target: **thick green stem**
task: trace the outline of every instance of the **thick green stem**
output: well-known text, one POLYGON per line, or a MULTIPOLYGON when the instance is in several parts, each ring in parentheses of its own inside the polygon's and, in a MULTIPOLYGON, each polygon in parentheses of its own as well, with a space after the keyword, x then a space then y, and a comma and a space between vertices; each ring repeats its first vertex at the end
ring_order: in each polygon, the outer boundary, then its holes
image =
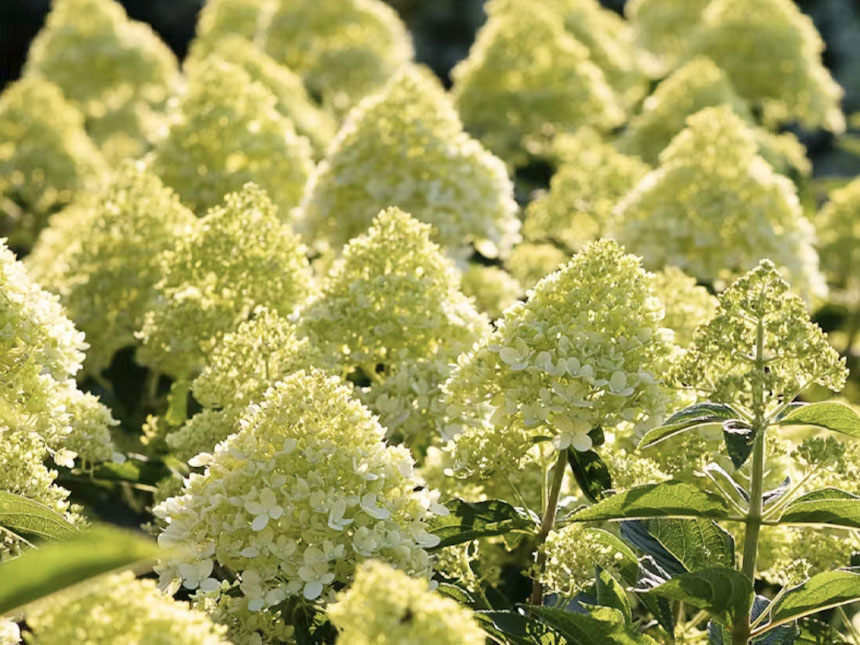
MULTIPOLYGON (((543 518, 536 546, 538 550, 536 563, 538 572, 542 571, 546 563, 546 554, 540 548, 555 525, 560 492, 567 464, 567 449, 559 451, 558 458, 552 472, 552 478, 543 518)), ((543 588, 537 577, 533 583, 530 604, 537 606, 542 604, 543 598, 543 588)))

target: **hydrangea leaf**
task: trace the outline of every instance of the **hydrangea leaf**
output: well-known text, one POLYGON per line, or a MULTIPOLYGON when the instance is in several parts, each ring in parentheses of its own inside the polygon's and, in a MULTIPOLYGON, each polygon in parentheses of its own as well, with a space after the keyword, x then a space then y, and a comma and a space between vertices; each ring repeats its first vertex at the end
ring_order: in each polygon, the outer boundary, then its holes
POLYGON ((852 437, 860 439, 860 415, 851 407, 842 403, 831 401, 825 401, 799 406, 793 409, 787 414, 779 419, 778 424, 783 426, 798 425, 819 427, 852 437))
POLYGON ((724 625, 732 625, 737 617, 747 614, 753 599, 752 581, 741 572, 727 567, 712 567, 677 576, 649 590, 649 593, 686 603, 691 606, 704 610, 716 621, 724 625))
POLYGON ((829 488, 808 493, 793 500, 788 504, 779 519, 779 523, 810 524, 817 524, 838 527, 860 528, 860 497, 835 488, 829 488))

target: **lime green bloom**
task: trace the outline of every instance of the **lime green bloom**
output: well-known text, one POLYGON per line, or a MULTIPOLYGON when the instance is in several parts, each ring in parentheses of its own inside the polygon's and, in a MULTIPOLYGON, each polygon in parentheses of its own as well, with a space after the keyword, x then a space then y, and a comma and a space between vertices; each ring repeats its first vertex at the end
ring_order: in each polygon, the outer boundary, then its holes
POLYGON ((348 590, 339 594, 337 603, 329 606, 327 613, 339 631, 337 645, 470 645, 484 645, 486 637, 469 611, 455 601, 430 591, 426 580, 412 578, 381 562, 367 562, 358 569, 353 583, 348 590))
POLYGON ((148 645, 156 643, 160 645, 230 645, 225 637, 226 628, 214 624, 204 613, 189 608, 188 603, 174 600, 158 590, 154 580, 137 580, 132 573, 127 572, 102 579, 39 603, 26 613, 27 623, 36 645, 67 642, 83 645, 148 645))
POLYGON ((656 56, 652 70, 658 74, 667 72, 674 68, 686 54, 691 36, 695 31, 699 24, 703 10, 707 7, 711 0, 629 0, 625 5, 625 13, 634 32, 636 41, 642 47, 656 56))
POLYGON ((818 257, 813 247, 814 229, 803 214, 792 182, 774 171, 757 153, 757 146, 751 128, 727 106, 703 109, 688 119, 687 126, 660 155, 660 166, 646 177, 619 203, 614 237, 644 258, 646 266, 656 268, 674 264, 700 281, 712 283, 719 288, 753 266, 763 257, 769 257, 791 277, 797 290, 810 298, 826 294, 826 286, 818 268, 818 257))
POLYGON ((819 251, 823 268, 826 274, 834 296, 852 308, 860 304, 860 274, 857 269, 860 265, 860 178, 856 178, 847 185, 831 193, 828 201, 820 210, 816 219, 819 251))
POLYGON ((268 0, 263 2, 243 0, 210 0, 202 12, 198 28, 198 46, 217 51, 224 35, 237 33, 254 42, 273 59, 301 76, 308 90, 336 115, 342 115, 363 97, 379 89, 394 72, 412 60, 413 50, 408 31, 393 9, 379 0, 268 0))
POLYGON ((802 13, 793 0, 760 0, 751 12, 747 0, 712 0, 701 15, 701 24, 689 46, 691 54, 701 54, 709 57, 728 74, 736 90, 754 106, 761 108, 765 123, 775 125, 795 120, 810 128, 821 127, 838 133, 845 129, 845 120, 840 108, 843 91, 833 79, 821 60, 824 44, 811 19, 802 13))
MULTIPOLYGON (((307 138, 312 145, 315 157, 322 157, 336 132, 336 125, 333 118, 314 103, 304 86, 301 79, 295 72, 281 65, 254 45, 251 41, 234 35, 227 35, 219 39, 217 48, 210 54, 241 67, 253 80, 262 83, 276 98, 276 108, 284 117, 292 122, 298 134, 307 138)), ((185 64, 185 68, 191 76, 195 74, 194 67, 205 63, 205 57, 193 49, 185 64)))
POLYGON ((499 267, 471 263, 463 273, 461 281, 461 288, 464 294, 474 299, 477 310, 487 314, 492 321, 499 317, 506 308, 518 300, 525 293, 519 282, 505 270, 499 267))
POLYGON ((549 191, 538 196, 527 208, 523 233, 527 240, 552 242, 570 253, 577 251, 587 243, 600 238, 610 226, 614 207, 638 182, 651 169, 638 158, 620 153, 613 145, 604 141, 594 130, 583 128, 575 134, 559 136, 553 144, 554 152, 561 162, 551 180, 549 191))
POLYGON ((335 250, 365 229, 379 211, 390 206, 402 208, 433 227, 434 239, 457 254, 467 254, 471 243, 485 256, 505 255, 518 237, 519 223, 513 198, 513 187, 502 162, 483 149, 479 143, 463 132, 458 116, 438 81, 426 71, 418 68, 408 68, 393 78, 379 94, 366 99, 351 112, 325 160, 319 166, 311 179, 302 205, 299 227, 312 244, 321 251, 335 250))
POLYGON ((362 376, 369 383, 362 391, 362 400, 377 413, 388 430, 405 438, 427 440, 429 431, 440 431, 446 416, 439 395, 439 386, 447 377, 456 358, 489 330, 489 320, 475 310, 473 303, 459 290, 461 276, 439 246, 430 240, 431 228, 396 208, 391 208, 379 214, 368 231, 350 242, 321 285, 320 293, 305 304, 297 317, 301 333, 307 336, 327 367, 344 375, 362 376))
POLYGON ((117 350, 136 344, 134 333, 140 329, 155 294, 154 289, 162 274, 159 258, 161 253, 174 247, 181 235, 196 223, 193 214, 181 205, 177 197, 139 163, 128 161, 121 165, 108 185, 79 207, 65 211, 53 218, 50 233, 66 239, 65 248, 57 257, 51 257, 52 249, 62 250, 63 244, 52 235, 46 233, 44 250, 38 243, 29 264, 35 276, 44 281, 46 287, 59 294, 71 317, 86 334, 91 344, 86 363, 87 372, 98 373, 107 367, 117 350))
POLYGON ((66 98, 83 112, 87 121, 87 129, 109 158, 117 159, 141 154, 162 123, 161 112, 178 79, 178 66, 174 55, 147 24, 129 19, 120 3, 113 0, 53 0, 52 9, 47 18, 45 26, 33 40, 24 72, 25 76, 45 79, 57 84, 62 90, 66 98))
POLYGON ((179 379, 191 377, 204 366, 208 355, 226 333, 233 330, 258 307, 267 307, 283 316, 289 314, 311 291, 312 276, 301 240, 280 219, 276 208, 262 189, 249 183, 239 192, 227 195, 224 205, 211 209, 204 218, 193 221, 175 241, 172 248, 161 256, 159 281, 139 335, 143 342, 137 357, 144 364, 179 379))
POLYGON ((151 166, 166 184, 174 189, 186 205, 199 214, 219 203, 225 195, 238 190, 249 181, 254 181, 267 191, 279 209, 282 219, 288 219, 291 209, 297 205, 312 166, 310 146, 306 138, 296 135, 292 122, 278 111, 276 96, 262 83, 256 81, 240 66, 213 57, 193 67, 186 92, 180 100, 165 137, 156 144, 151 166))
POLYGON ((681 382, 703 393, 708 400, 752 408, 754 391, 760 388, 763 392, 760 404, 764 410, 771 411, 781 404, 790 402, 809 386, 816 384, 838 393, 844 385, 847 377, 845 361, 829 344, 826 336, 819 327, 811 322, 803 301, 791 292, 789 286, 780 276, 772 262, 765 260, 733 284, 719 296, 719 306, 715 317, 706 325, 699 328, 693 343, 678 366, 677 375, 681 382), (750 357, 756 356, 757 329, 760 322, 763 330, 763 354, 767 363, 767 371, 761 370, 750 357))
POLYGON ((599 67, 592 61, 588 49, 567 32, 559 15, 530 2, 520 2, 509 8, 509 0, 503 0, 488 5, 489 19, 481 29, 467 59, 458 64, 452 72, 455 102, 467 129, 483 141, 488 148, 512 165, 523 165, 530 155, 542 154, 555 134, 587 125, 602 129, 609 129, 619 124, 625 117, 619 101, 599 67))
POLYGON ((487 474, 495 468, 515 469, 537 437, 550 438, 557 449, 589 450, 593 444, 588 432, 598 427, 644 429, 660 421, 669 400, 661 380, 677 351, 671 340, 671 332, 659 326, 665 311, 653 288, 653 276, 642 269, 638 258, 626 254, 615 242, 603 241, 589 244, 563 268, 539 281, 527 300, 508 309, 492 335, 479 341, 472 350, 459 358, 457 367, 444 387, 449 414, 461 422, 455 445, 456 469, 487 474))
POLYGON ((363 560, 378 558, 419 576, 430 570, 427 550, 440 540, 428 532, 427 522, 436 515, 448 512, 437 503, 438 492, 428 491, 413 470, 413 460, 405 448, 385 445, 384 430, 369 411, 351 396, 351 388, 317 371, 298 372, 272 385, 262 403, 249 406, 241 416, 238 432, 216 446, 214 454, 202 453, 190 463, 205 467, 203 474, 192 474, 186 481, 182 495, 165 500, 153 510, 166 524, 158 543, 167 548, 175 547, 156 568, 164 585, 198 590, 197 597, 214 602, 220 595, 230 595, 251 612, 279 613, 277 606, 288 598, 334 600, 334 589, 351 581, 356 566, 363 560), (234 582, 218 582, 215 564, 234 582))
POLYGON ((104 166, 103 159, 85 132, 83 118, 78 110, 66 102, 59 88, 46 80, 26 79, 11 84, 0 96, 0 235, 10 235, 10 244, 27 248, 31 246, 51 213, 74 201, 77 197, 98 185, 104 166))
POLYGON ((665 315, 662 324, 674 332, 676 344, 685 348, 691 344, 698 326, 711 320, 717 310, 717 300, 706 288, 697 285, 695 280, 676 267, 668 266, 655 274, 654 288, 657 296, 665 304, 665 315))
POLYGON ((520 283, 525 289, 530 289, 541 279, 560 268, 570 258, 570 254, 549 243, 541 243, 525 242, 515 246, 505 264, 507 269, 520 283))

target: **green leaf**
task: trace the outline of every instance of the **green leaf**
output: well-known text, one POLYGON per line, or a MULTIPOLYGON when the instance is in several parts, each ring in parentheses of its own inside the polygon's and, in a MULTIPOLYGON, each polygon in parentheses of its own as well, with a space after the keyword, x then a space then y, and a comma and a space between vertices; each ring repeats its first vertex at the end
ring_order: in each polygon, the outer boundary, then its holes
POLYGON ((167 424, 171 426, 181 426, 187 418, 188 399, 191 387, 190 381, 186 380, 180 380, 172 382, 167 399, 168 407, 164 417, 167 424))
POLYGON ((647 592, 681 602, 705 611, 717 622, 724 625, 732 625, 736 616, 748 616, 753 598, 752 581, 741 572, 727 567, 714 567, 677 576, 647 592))
POLYGON ((539 621, 514 611, 507 611, 494 610, 490 611, 475 611, 474 616, 486 632, 514 645, 562 645, 558 638, 539 621))
POLYGON ((835 488, 829 488, 811 492, 794 499, 785 508, 778 523, 807 524, 817 524, 838 527, 860 528, 860 497, 835 488))
POLYGON ((834 628, 828 624, 816 619, 810 617, 806 617, 797 621, 797 636, 795 641, 795 645, 848 645, 848 641, 834 628))
POLYGON ((92 475, 95 480, 122 481, 150 485, 154 485, 170 474, 169 470, 162 462, 129 458, 122 463, 105 462, 94 469, 92 475))
POLYGON ((820 573, 788 591, 771 607, 770 622, 754 631, 755 635, 766 632, 788 622, 832 608, 860 600, 860 569, 845 569, 820 573))
POLYGON ((21 536, 54 539, 59 539, 76 533, 77 529, 60 514, 46 506, 22 496, 5 491, 0 491, 0 526, 4 527, 21 536))
POLYGON ((738 415, 730 406, 722 404, 705 402, 693 405, 678 412, 667 419, 665 424, 646 433, 639 443, 639 448, 646 448, 686 431, 713 424, 721 424, 728 420, 735 419, 738 415))
POLYGON ((842 403, 831 401, 827 401, 800 406, 792 410, 781 419, 777 421, 778 425, 801 425, 819 427, 856 438, 860 438, 860 418, 853 408, 842 403))
POLYGON ((78 532, 65 540, 47 543, 36 549, 29 550, 16 559, 0 564, 0 578, 4 581, 0 587, 0 615, 16 610, 29 603, 106 573, 127 568, 156 557, 159 551, 157 544, 134 533, 106 526, 98 526, 87 530, 78 532))
POLYGON ((597 567, 595 586, 597 600, 599 605, 612 608, 620 611, 628 625, 632 622, 632 614, 631 609, 627 595, 622 586, 608 571, 597 567))
POLYGON ((431 525, 431 532, 442 539, 435 549, 439 549, 484 537, 502 535, 513 531, 533 533, 535 529, 535 520, 525 512, 499 500, 489 500, 475 503, 454 499, 445 504, 449 511, 449 515, 436 518, 431 525))
POLYGON ((690 572, 717 566, 730 568, 734 566, 734 537, 710 519, 699 518, 691 519, 649 519, 646 525, 650 534, 690 572))
POLYGON ((726 421, 722 424, 724 440, 728 454, 735 468, 740 469, 747 460, 752 452, 754 435, 752 427, 747 423, 740 420, 735 419, 726 421))
POLYGON ((603 498, 608 490, 612 489, 612 480, 610 472, 607 466, 595 451, 580 452, 570 448, 567 452, 569 465, 576 481, 586 498, 593 503, 603 498))
POLYGON ((721 497, 711 492, 702 490, 693 485, 678 481, 670 481, 661 483, 638 486, 606 498, 573 514, 570 519, 575 522, 632 519, 643 519, 655 517, 674 517, 678 518, 695 517, 718 519, 732 519, 728 503, 721 497))
POLYGON ((653 639, 646 635, 637 632, 625 624, 624 617, 620 611, 606 607, 597 608, 586 614, 572 612, 544 606, 527 608, 539 617, 542 622, 566 640, 568 645, 657 645, 653 639))

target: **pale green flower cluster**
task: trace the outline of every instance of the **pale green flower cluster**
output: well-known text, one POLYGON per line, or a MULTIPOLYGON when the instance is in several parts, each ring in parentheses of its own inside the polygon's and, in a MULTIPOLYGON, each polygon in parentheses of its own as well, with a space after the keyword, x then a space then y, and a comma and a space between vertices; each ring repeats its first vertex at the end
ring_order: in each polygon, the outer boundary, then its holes
MULTIPOLYGON (((292 122, 298 134, 307 138, 312 145, 315 157, 323 156, 330 142, 335 137, 336 127, 334 119, 314 103, 304 86, 300 77, 293 71, 279 64, 250 41, 236 35, 228 35, 221 38, 215 51, 209 54, 239 66, 254 80, 266 86, 276 98, 276 108, 284 117, 292 122)), ((197 60, 197 50, 192 50, 190 57, 184 64, 186 71, 193 76, 195 65, 205 64, 203 55, 197 60)))
POLYGON ((559 268, 570 258, 570 254, 549 243, 524 242, 515 247, 504 265, 514 278, 518 280, 525 289, 530 289, 541 279, 559 268))
POLYGON ((665 309, 653 290, 653 276, 645 272, 637 259, 609 240, 589 244, 559 271, 541 280, 526 301, 508 309, 492 335, 481 340, 472 350, 458 359, 458 366, 444 387, 450 415, 461 422, 455 445, 456 471, 487 473, 498 467, 514 469, 536 439, 549 438, 557 449, 590 450, 593 441, 588 433, 597 427, 633 427, 638 431, 660 422, 669 398, 660 380, 677 350, 671 339, 672 332, 660 327, 665 309))
POLYGON ((541 572, 531 571, 532 575, 537 577, 547 591, 555 592, 566 598, 573 598, 593 583, 596 575, 596 567, 611 571, 619 565, 624 555, 600 537, 604 531, 587 527, 582 524, 571 524, 559 530, 551 531, 541 549, 546 555, 546 565, 541 572))
POLYGON ((104 160, 85 132, 83 115, 65 100, 59 88, 47 81, 36 79, 23 79, 12 84, 0 95, 0 235, 9 235, 11 245, 29 248, 47 221, 49 215, 95 187, 104 168, 104 160))
POLYGON ((182 206, 177 197, 139 163, 128 161, 122 164, 105 187, 94 195, 92 201, 83 202, 55 216, 28 262, 31 273, 49 289, 59 294, 71 317, 86 334, 91 344, 86 363, 86 371, 97 374, 107 367, 117 350, 137 344, 133 333, 140 329, 154 296, 154 288, 162 273, 160 257, 163 252, 174 247, 178 240, 196 221, 192 213, 182 206))
POLYGON ((370 383, 361 390, 361 398, 377 413, 388 431, 410 439, 418 437, 423 441, 444 427, 445 416, 439 390, 458 355, 489 331, 489 321, 459 289, 460 275, 440 247, 430 240, 431 228, 395 207, 380 213, 366 233, 353 239, 344 249, 342 257, 333 265, 318 294, 303 306, 297 317, 301 333, 307 336, 326 367, 344 375, 360 375, 370 383))
POLYGON ((611 226, 613 210, 618 201, 628 193, 651 168, 637 157, 622 154, 611 144, 602 140, 598 132, 583 127, 576 134, 559 136, 552 145, 560 163, 550 182, 549 191, 539 196, 528 205, 523 232, 527 240, 552 242, 569 252, 575 252, 585 244, 601 237, 611 226))
POLYGON ((160 265, 161 278, 155 287, 155 293, 139 334, 142 341, 137 357, 143 364, 180 379, 188 379, 205 365, 207 355, 226 333, 233 330, 258 307, 266 307, 283 316, 288 315, 311 291, 312 274, 301 241, 278 216, 278 210, 262 189, 249 183, 239 192, 227 195, 224 204, 209 211, 205 217, 193 221, 174 242, 173 247, 161 256, 160 265))
POLYGON ((828 201, 820 210, 816 219, 819 252, 821 257, 822 266, 831 287, 832 295, 852 307, 860 303, 860 273, 857 269, 860 265, 860 178, 856 178, 847 185, 831 193, 828 201))
POLYGON ((262 404, 249 406, 241 417, 239 430, 215 448, 214 454, 202 453, 191 464, 206 467, 204 473, 190 475, 181 494, 158 505, 153 512, 168 523, 158 539, 163 547, 175 547, 157 567, 163 585, 198 589, 198 597, 212 599, 224 594, 236 596, 236 602, 251 611, 277 613, 277 605, 290 598, 333 600, 336 587, 348 583, 360 561, 377 558, 420 576, 430 570, 427 549, 440 541, 428 532, 427 521, 448 511, 437 503, 438 493, 428 490, 414 472, 412 458, 406 448, 385 445, 384 430, 368 410, 351 397, 351 388, 317 370, 292 374, 270 388, 262 404), (214 564, 236 582, 218 582, 214 564))
POLYGON ((636 43, 655 56, 653 72, 666 72, 674 68, 686 54, 690 36, 698 26, 703 11, 712 0, 629 0, 624 7, 626 17, 634 32, 636 43))
POLYGON ((710 58, 729 75, 736 90, 753 105, 761 108, 766 123, 777 124, 796 120, 811 128, 822 127, 838 133, 845 129, 845 120, 840 108, 843 91, 821 62, 824 44, 811 19, 803 13, 793 0, 759 0, 751 12, 747 0, 712 0, 702 13, 700 27, 692 33, 689 48, 690 54, 701 54, 710 58))
POLYGON ((153 580, 136 579, 132 573, 126 572, 95 581, 84 587, 65 592, 35 605, 26 615, 27 623, 34 645, 48 645, 60 643, 74 643, 78 645, 205 645, 229 645, 225 637, 226 628, 216 625, 202 612, 189 608, 188 603, 174 600, 160 591, 153 580))
POLYGON ((519 282, 501 267, 471 263, 463 273, 461 281, 461 288, 464 294, 474 299, 477 310, 486 313, 491 320, 498 318, 507 307, 519 300, 524 291, 519 282))
POLYGON ((852 556, 860 545, 854 532, 842 531, 818 527, 812 528, 783 526, 768 527, 762 532, 759 550, 759 567, 761 577, 774 585, 791 586, 801 583, 813 575, 831 570, 835 567, 851 567, 852 556))
POLYGON ((337 603, 329 606, 326 612, 340 632, 336 642, 340 645, 461 645, 484 645, 486 637, 470 612, 452 599, 444 597, 429 590, 427 580, 413 578, 381 562, 364 563, 356 573, 355 580, 348 590, 339 594, 337 603))
POLYGON ((161 112, 176 83, 178 75, 177 61, 170 50, 158 37, 147 24, 129 19, 120 3, 113 0, 54 0, 45 25, 33 41, 24 72, 25 76, 46 79, 60 86, 66 98, 83 112, 87 120, 87 129, 109 158, 116 159, 138 155, 145 150, 146 142, 152 139, 163 120, 161 112))
POLYGON ((766 259, 720 294, 718 311, 709 323, 698 330, 694 342, 678 366, 677 375, 681 382, 703 393, 711 401, 740 405, 747 410, 752 409, 756 390, 762 390, 761 405, 768 411, 791 401, 807 387, 816 384, 836 392, 841 391, 847 378, 846 362, 829 344, 826 336, 818 326, 811 322, 803 301, 791 292, 788 284, 783 280, 772 262, 766 259), (763 357, 766 362, 767 371, 755 364, 758 324, 762 326, 763 357))
POLYGON ((662 324, 674 332, 676 344, 685 348, 691 344, 698 326, 711 320, 717 310, 717 300, 706 288, 697 285, 695 280, 676 267, 668 266, 655 273, 654 288, 657 296, 665 305, 665 315, 662 324))
POLYGON ((625 116, 620 101, 600 68, 591 58, 588 48, 566 31, 562 16, 533 2, 506 0, 498 0, 487 4, 488 20, 479 32, 468 58, 458 64, 452 72, 454 98, 466 128, 511 165, 521 165, 532 155, 543 153, 554 135, 586 125, 606 130, 619 125, 625 116))
POLYGON ((286 376, 307 366, 311 352, 306 339, 299 338, 294 324, 270 310, 259 308, 253 312, 252 318, 240 324, 236 330, 226 334, 207 357, 206 366, 192 384, 193 396, 204 408, 180 428, 167 436, 167 443, 178 458, 186 461, 201 452, 209 452, 220 442, 239 429, 238 420, 246 405, 260 401, 270 385, 286 376))
POLYGON ((352 111, 332 146, 328 156, 318 167, 311 179, 302 203, 299 228, 313 246, 322 251, 334 250, 365 229, 381 209, 395 205, 434 227, 434 239, 456 254, 467 254, 471 243, 486 257, 504 256, 518 239, 519 223, 512 185, 503 163, 463 131, 459 118, 439 82, 423 69, 410 67, 397 74, 380 93, 366 99, 352 111))
POLYGON ((405 26, 392 8, 378 0, 267 0, 250 2, 246 0, 210 0, 202 13, 198 27, 198 46, 207 49, 220 49, 220 39, 227 34, 239 34, 253 41, 276 61, 300 75, 311 94, 320 97, 324 105, 336 115, 342 115, 363 97, 377 90, 397 69, 411 61, 413 54, 411 39, 405 26))
POLYGON ((11 620, 9 619, 0 618, 0 645, 18 645, 21 640, 21 635, 19 626, 11 620))
POLYGON ((617 221, 613 236, 643 257, 647 267, 677 266, 699 280, 721 287, 752 267, 763 257, 769 257, 789 275, 797 291, 810 298, 826 295, 826 286, 818 268, 818 257, 813 247, 814 229, 803 214, 794 185, 785 177, 776 173, 757 153, 757 147, 751 128, 727 106, 705 109, 688 118, 687 126, 660 155, 660 166, 646 177, 617 206, 617 221))
POLYGON ((256 81, 241 66, 213 57, 193 66, 185 93, 174 108, 168 132, 156 145, 151 161, 153 169, 167 185, 173 188, 187 206, 199 214, 219 203, 225 195, 238 190, 252 180, 264 188, 279 209, 282 219, 288 219, 291 209, 298 204, 305 183, 313 167, 309 140, 297 135, 292 122, 278 111, 278 99, 263 82, 256 81))

